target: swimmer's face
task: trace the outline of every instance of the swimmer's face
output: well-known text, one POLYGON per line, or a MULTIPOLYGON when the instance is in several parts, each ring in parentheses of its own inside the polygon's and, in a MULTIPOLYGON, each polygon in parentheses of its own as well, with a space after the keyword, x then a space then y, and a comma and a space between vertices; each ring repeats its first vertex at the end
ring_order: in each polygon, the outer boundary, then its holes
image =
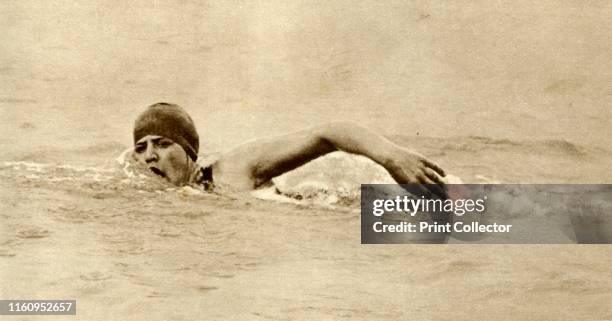
POLYGON ((148 135, 139 140, 135 145, 134 150, 134 156, 138 162, 147 166, 154 173, 166 179, 174 185, 182 185, 188 182, 190 171, 189 170, 192 161, 182 147, 171 140, 162 136, 148 135))

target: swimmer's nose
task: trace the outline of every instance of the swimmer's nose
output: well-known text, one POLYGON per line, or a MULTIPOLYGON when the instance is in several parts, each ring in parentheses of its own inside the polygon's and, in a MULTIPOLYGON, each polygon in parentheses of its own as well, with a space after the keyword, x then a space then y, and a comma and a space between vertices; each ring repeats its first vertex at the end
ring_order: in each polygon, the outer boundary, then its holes
POLYGON ((146 163, 150 163, 158 160, 158 156, 153 146, 149 145, 148 145, 144 155, 146 163))

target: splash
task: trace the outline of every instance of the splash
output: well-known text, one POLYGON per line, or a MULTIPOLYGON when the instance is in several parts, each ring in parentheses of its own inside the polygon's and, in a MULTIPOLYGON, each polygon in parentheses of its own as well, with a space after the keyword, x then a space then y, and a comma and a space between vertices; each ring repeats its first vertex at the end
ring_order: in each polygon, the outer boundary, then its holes
MULTIPOLYGON (((0 167, 0 176, 9 183, 35 187, 45 186, 55 189, 88 193, 97 197, 103 194, 107 197, 128 197, 135 194, 174 194, 182 198, 197 197, 208 194, 195 186, 176 187, 152 173, 144 166, 129 160, 129 150, 125 150, 116 160, 114 166, 102 167, 80 166, 68 164, 57 164, 20 161, 5 161, 0 167)), ((367 158, 338 152, 317 159, 300 168, 273 179, 271 185, 251 192, 249 196, 268 201, 315 206, 334 207, 338 206, 358 207, 360 203, 360 187, 362 183, 381 184, 393 184, 394 180, 390 176, 383 168, 367 158)), ((446 182, 453 184, 462 183, 461 179, 455 176, 449 175, 446 182)), ((217 189, 215 194, 224 194, 224 189, 217 189)))
POLYGON ((57 189, 72 190, 110 190, 131 192, 152 192, 173 189, 171 185, 148 174, 144 171, 139 173, 131 168, 122 166, 106 167, 89 167, 67 164, 40 163, 20 161, 4 161, 0 167, 0 174, 4 180, 18 184, 42 187, 46 185, 57 189))

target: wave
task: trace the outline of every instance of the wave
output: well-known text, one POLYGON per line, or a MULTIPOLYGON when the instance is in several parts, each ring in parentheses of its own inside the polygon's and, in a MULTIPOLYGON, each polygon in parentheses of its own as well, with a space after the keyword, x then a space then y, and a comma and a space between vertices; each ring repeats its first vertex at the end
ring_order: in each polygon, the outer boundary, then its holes
POLYGON ((399 144, 412 147, 416 146, 431 150, 433 150, 433 154, 440 152, 446 153, 455 151, 462 152, 502 151, 529 153, 535 152, 556 155, 580 157, 596 154, 606 153, 609 152, 599 147, 586 146, 563 139, 525 140, 515 140, 504 138, 497 138, 481 136, 467 136, 448 138, 424 137, 417 137, 402 135, 393 135, 389 138, 399 144))
MULTIPOLYGON (((176 193, 180 196, 201 196, 212 195, 197 188, 187 186, 179 188, 159 178, 153 174, 128 162, 120 162, 124 157, 119 157, 113 166, 82 166, 66 164, 41 163, 26 161, 5 161, 0 166, 0 178, 8 185, 14 184, 34 189, 45 188, 98 198, 129 197, 140 194, 176 193)), ((360 184, 364 182, 373 183, 389 183, 393 182, 384 169, 378 168, 376 164, 368 164, 369 160, 365 160, 345 154, 338 154, 319 159, 297 170, 275 178, 272 186, 254 191, 251 196, 269 201, 292 203, 316 206, 358 206, 360 197, 360 184), (346 174, 346 168, 353 168, 352 174, 346 174)), ((221 189, 214 190, 216 195, 232 192, 221 189)))
MULTIPOLYGON (((205 193, 193 188, 178 188, 160 179, 149 171, 131 167, 128 163, 110 162, 111 158, 103 162, 104 166, 83 166, 68 164, 41 163, 25 160, 6 161, 0 165, 0 176, 8 184, 19 184, 35 188, 42 187, 64 190, 68 192, 77 191, 96 197, 105 197, 147 193, 178 193, 182 195, 205 195, 205 193)), ((391 184, 396 183, 384 168, 364 157, 336 152, 314 160, 299 168, 273 179, 273 186, 253 192, 251 196, 267 200, 312 205, 357 207, 360 201, 360 186, 365 183, 376 184, 391 184)), ((403 145, 413 147, 434 159, 447 159, 446 163, 458 159, 457 155, 463 155, 462 163, 451 163, 451 168, 461 170, 465 165, 465 159, 480 159, 479 163, 474 165, 474 171, 460 173, 469 181, 484 183, 498 183, 505 180, 497 181, 487 178, 495 174, 483 157, 466 154, 494 151, 505 151, 500 153, 491 153, 503 157, 507 153, 524 153, 538 155, 544 153, 581 158, 602 151, 559 139, 535 141, 524 141, 475 136, 461 137, 450 139, 423 137, 391 136, 391 139, 403 145), (435 157, 436 153, 442 153, 443 157, 435 157)), ((81 148, 80 151, 95 151, 106 155, 126 147, 120 143, 112 142, 102 146, 81 148)), ((448 183, 462 183, 461 179, 450 175, 448 183)))
POLYGON ((479 147, 482 149, 488 148, 509 149, 517 149, 530 152, 533 151, 544 152, 576 156, 583 156, 598 151, 599 149, 590 148, 576 143, 573 143, 563 139, 550 139, 534 141, 524 140, 497 139, 488 137, 476 136, 468 136, 466 140, 469 141, 466 143, 474 147, 479 147))
POLYGON ((82 166, 67 164, 40 163, 24 161, 4 161, 0 167, 0 176, 7 182, 28 186, 39 187, 48 187, 61 190, 98 191, 111 189, 117 191, 127 190, 154 191, 167 189, 170 185, 163 181, 145 173, 129 176, 120 165, 109 167, 100 167, 82 166))

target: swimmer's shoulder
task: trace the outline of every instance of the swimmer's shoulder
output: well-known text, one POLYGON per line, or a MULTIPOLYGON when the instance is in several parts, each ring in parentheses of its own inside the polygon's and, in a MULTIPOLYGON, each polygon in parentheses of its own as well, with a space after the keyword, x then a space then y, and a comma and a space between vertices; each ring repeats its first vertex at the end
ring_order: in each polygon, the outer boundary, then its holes
POLYGON ((204 171, 210 170, 212 178, 215 186, 222 186, 235 191, 246 191, 253 190, 257 184, 252 174, 252 169, 247 165, 249 164, 244 158, 238 157, 231 152, 229 153, 213 153, 205 155, 200 155, 197 162, 198 166, 204 171))

